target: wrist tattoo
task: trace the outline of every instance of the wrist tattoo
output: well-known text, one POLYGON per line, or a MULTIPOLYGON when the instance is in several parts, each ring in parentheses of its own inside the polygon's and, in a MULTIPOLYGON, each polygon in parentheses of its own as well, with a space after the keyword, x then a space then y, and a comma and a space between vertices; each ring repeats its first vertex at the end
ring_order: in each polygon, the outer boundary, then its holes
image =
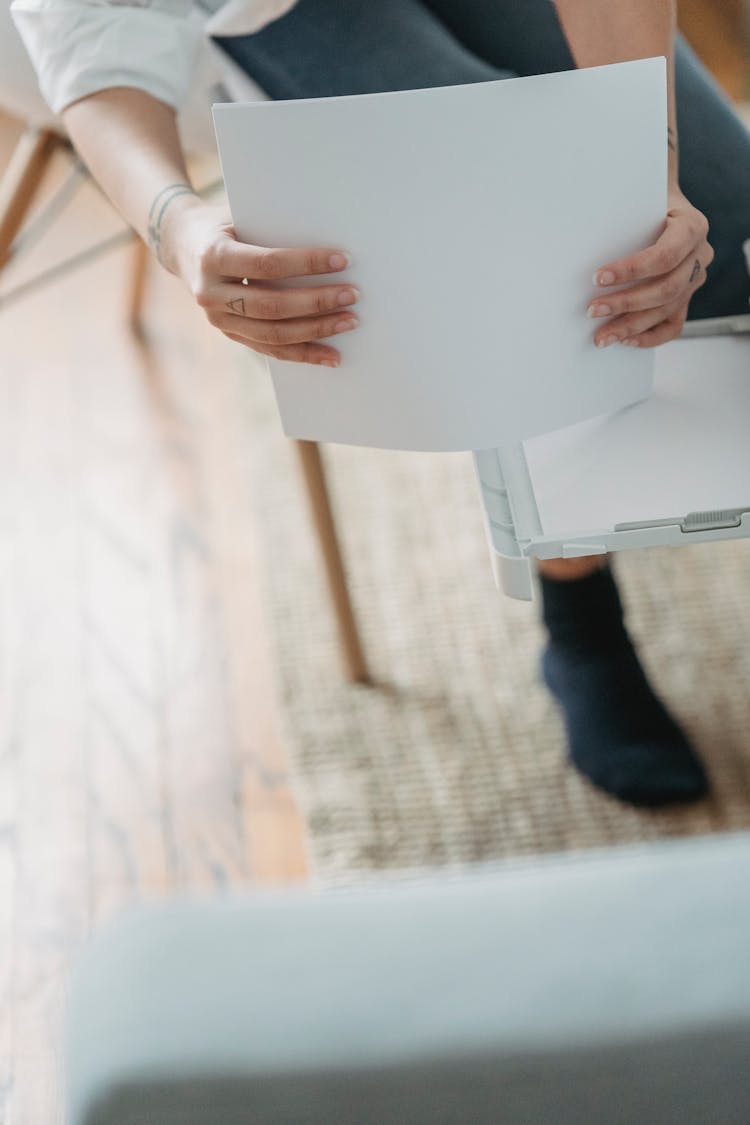
POLYGON ((153 201, 149 212, 147 228, 147 242, 162 265, 161 231, 162 224, 166 211, 173 200, 179 196, 187 194, 195 195, 194 190, 186 183, 182 182, 168 185, 157 194, 153 201))
POLYGON ((675 129, 669 126, 667 130, 668 140, 668 146, 673 153, 677 154, 678 148, 677 135, 675 129))

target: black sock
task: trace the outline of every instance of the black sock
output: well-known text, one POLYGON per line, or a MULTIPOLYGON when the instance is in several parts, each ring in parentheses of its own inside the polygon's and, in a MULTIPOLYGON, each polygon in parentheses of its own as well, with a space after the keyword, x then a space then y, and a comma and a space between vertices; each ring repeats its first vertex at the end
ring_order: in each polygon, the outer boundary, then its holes
POLYGON ((542 662, 543 677, 564 712, 571 762, 597 787, 629 804, 652 807, 698 800, 708 792, 708 781, 702 765, 683 732, 650 687, 626 630, 618 590, 608 567, 579 580, 563 581, 540 576, 543 601, 543 619, 550 637, 542 662))

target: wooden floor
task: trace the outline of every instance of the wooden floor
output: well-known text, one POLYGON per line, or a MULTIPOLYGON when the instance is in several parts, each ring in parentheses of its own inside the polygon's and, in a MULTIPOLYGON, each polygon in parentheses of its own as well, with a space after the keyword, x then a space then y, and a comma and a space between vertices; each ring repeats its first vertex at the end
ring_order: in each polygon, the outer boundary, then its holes
POLYGON ((750 62, 748 58, 748 39, 750 35, 750 17, 747 0, 678 0, 679 17, 681 29, 706 66, 710 69, 729 95, 736 101, 747 100, 750 96, 750 62))
MULTIPOLYGON (((304 828, 288 788, 286 766, 273 710, 256 562, 256 540, 242 451, 251 437, 243 421, 239 367, 229 344, 203 321, 173 278, 155 275, 150 292, 149 347, 138 346, 122 316, 128 255, 122 252, 0 313, 0 1017, 0 1125, 52 1125, 60 1121, 60 1016, 70 962, 93 927, 139 895, 305 877, 304 828)), ((46 265, 63 250, 118 225, 92 188, 72 205, 62 235, 50 234, 24 270, 46 265)), ((0 169, 16 130, 0 126, 0 169)))

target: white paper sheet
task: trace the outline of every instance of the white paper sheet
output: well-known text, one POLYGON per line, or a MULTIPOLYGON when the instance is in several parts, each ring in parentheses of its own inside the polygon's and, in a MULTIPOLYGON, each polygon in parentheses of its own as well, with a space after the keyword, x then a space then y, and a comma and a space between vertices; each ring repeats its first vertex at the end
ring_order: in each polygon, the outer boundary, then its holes
POLYGON ((360 328, 334 339, 344 358, 339 370, 273 362, 271 367, 285 433, 300 438, 416 450, 461 450, 503 445, 615 409, 643 398, 651 389, 652 355, 618 346, 598 351, 591 342, 596 325, 584 315, 596 267, 650 243, 664 221, 666 185, 666 82, 663 58, 558 74, 444 88, 306 101, 216 105, 214 118, 234 224, 242 240, 268 246, 333 245, 352 254, 349 278, 361 288, 360 328))
POLYGON ((649 400, 614 414, 525 442, 525 452, 544 534, 564 537, 599 530, 613 530, 617 524, 684 517, 690 512, 750 506, 750 337, 711 337, 674 342, 657 350, 655 392, 649 400))

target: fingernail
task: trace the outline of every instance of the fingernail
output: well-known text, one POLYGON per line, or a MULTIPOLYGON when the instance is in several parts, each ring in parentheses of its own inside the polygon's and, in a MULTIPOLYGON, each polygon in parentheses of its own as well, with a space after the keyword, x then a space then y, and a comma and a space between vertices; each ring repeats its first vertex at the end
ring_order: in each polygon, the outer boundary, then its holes
POLYGON ((594 285, 607 286, 613 284, 615 281, 615 275, 610 271, 605 271, 597 275, 594 275, 594 285))
POLYGON ((622 341, 624 346, 635 347, 641 346, 638 340, 631 339, 627 339, 622 341))
POLYGON ((336 252, 329 257, 329 264, 332 270, 337 271, 345 269, 349 264, 349 260, 348 256, 340 252, 336 252))
POLYGON ((328 359, 320 360, 320 365, 326 366, 330 368, 338 368, 340 364, 340 359, 328 359))
POLYGON ((588 313, 589 317, 594 318, 604 317, 612 315, 612 311, 611 307, 605 304, 598 304, 589 307, 588 313))
POLYGON ((609 335, 603 339, 597 342, 597 347, 601 348, 605 348, 610 346, 613 344, 618 342, 618 337, 614 335, 609 335))
POLYGON ((359 290, 352 288, 346 290, 342 290, 338 295, 338 305, 349 305, 357 302, 360 297, 359 290))
POLYGON ((348 318, 340 321, 335 325, 334 330, 335 333, 342 333, 354 329, 359 323, 357 318, 353 317, 348 318))

